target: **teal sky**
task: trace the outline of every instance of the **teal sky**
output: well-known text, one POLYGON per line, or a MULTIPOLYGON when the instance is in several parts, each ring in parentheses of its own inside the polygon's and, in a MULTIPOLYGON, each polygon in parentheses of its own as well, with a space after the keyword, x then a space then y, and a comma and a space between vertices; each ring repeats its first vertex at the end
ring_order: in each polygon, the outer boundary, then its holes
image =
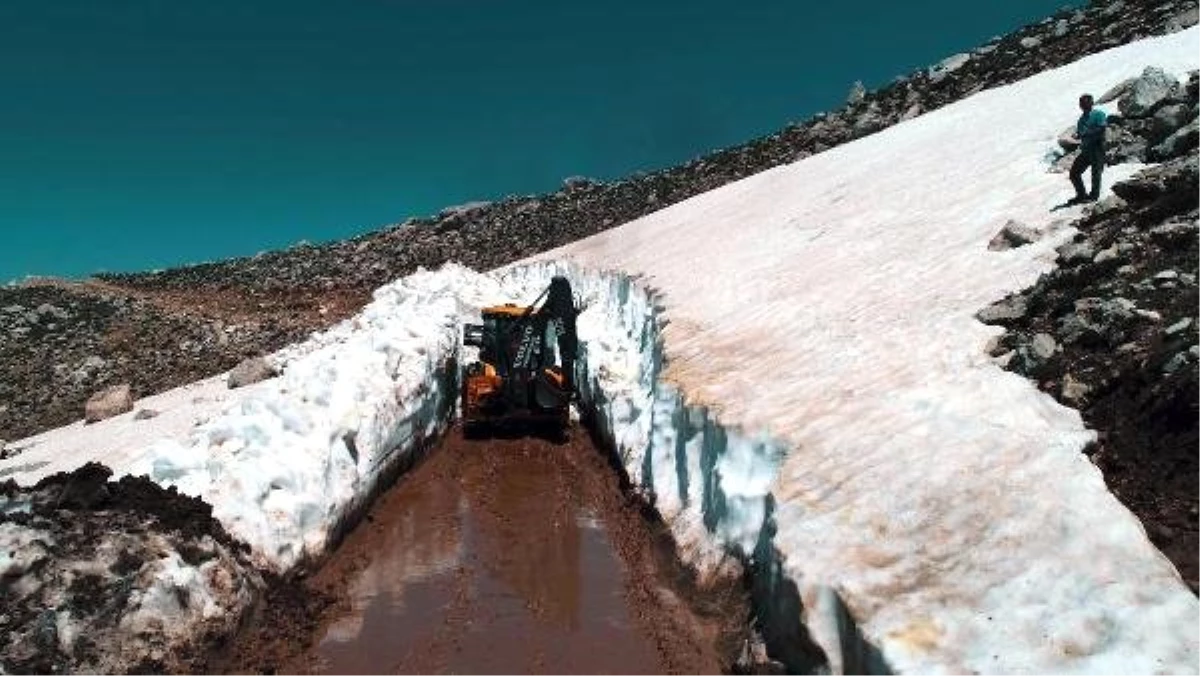
POLYGON ((205 0, 3 0, 0 17, 0 281, 31 275, 85 276, 96 271, 144 270, 255 253, 305 240, 317 242, 346 237, 462 202, 555 190, 569 174, 614 179, 635 171, 662 168, 840 106, 855 79, 872 88, 1055 12, 1064 0, 817 2, 607 0, 603 2, 423 0, 205 0))

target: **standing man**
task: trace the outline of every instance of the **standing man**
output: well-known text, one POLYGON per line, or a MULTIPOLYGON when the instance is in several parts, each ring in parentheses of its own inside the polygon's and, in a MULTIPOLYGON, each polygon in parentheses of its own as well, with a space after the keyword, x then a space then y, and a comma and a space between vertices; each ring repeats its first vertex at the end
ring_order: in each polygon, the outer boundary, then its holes
POLYGON ((1072 165, 1069 172, 1070 179, 1075 189, 1076 195, 1067 203, 1076 204, 1094 201, 1099 198, 1102 172, 1105 165, 1105 141, 1106 115, 1102 110, 1093 107, 1093 97, 1089 94, 1083 94, 1078 101, 1082 113, 1076 125, 1076 135, 1080 142, 1079 153, 1072 165), (1085 193, 1081 174, 1089 167, 1091 168, 1091 193, 1085 193))

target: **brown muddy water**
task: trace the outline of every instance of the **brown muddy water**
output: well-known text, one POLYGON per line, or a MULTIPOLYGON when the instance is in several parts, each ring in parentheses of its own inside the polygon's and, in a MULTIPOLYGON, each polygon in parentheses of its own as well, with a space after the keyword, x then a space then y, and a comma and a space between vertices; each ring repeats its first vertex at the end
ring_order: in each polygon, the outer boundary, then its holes
POLYGON ((678 562, 660 525, 648 519, 618 484, 617 474, 578 427, 564 444, 531 437, 467 440, 456 430, 376 501, 369 513, 319 571, 267 610, 236 646, 231 670, 331 673, 713 673, 728 671, 747 634, 750 604, 738 580, 698 592, 678 562))

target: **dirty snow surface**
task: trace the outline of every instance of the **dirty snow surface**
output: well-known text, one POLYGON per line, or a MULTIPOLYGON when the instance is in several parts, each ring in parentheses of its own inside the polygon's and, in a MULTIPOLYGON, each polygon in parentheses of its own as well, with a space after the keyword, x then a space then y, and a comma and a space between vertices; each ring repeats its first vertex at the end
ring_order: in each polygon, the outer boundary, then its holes
MULTIPOLYGON (((1073 193, 1064 175, 1046 172, 1057 134, 1077 117, 1078 92, 1102 93, 1153 64, 1182 78, 1200 61, 1200 31, 1193 29, 1127 45, 1005 87, 993 89, 847 145, 746 179, 541 256, 638 276, 664 306, 665 379, 682 390, 690 404, 711 408, 724 426, 768 433, 788 449, 774 484, 776 546, 800 594, 809 628, 837 668, 865 668, 841 650, 846 613, 889 668, 906 672, 1197 672, 1197 602, 1130 513, 1109 494, 1100 473, 1080 451, 1092 436, 1076 413, 990 361, 985 346, 1001 330, 976 321, 976 311, 1035 280, 1048 269, 1077 209, 1050 212, 1073 193), (1040 243, 1003 252, 988 251, 987 242, 1010 218, 1049 234, 1040 243)), ((1106 186, 1132 172, 1128 166, 1105 172, 1106 186)))
POLYGON ((0 659, 0 673, 161 673, 203 671, 209 647, 226 639, 249 608, 264 581, 244 558, 241 545, 232 541, 211 516, 211 506, 163 488, 143 477, 107 482, 112 470, 91 462, 70 473, 56 474, 24 489, 12 481, 0 482, 0 659))

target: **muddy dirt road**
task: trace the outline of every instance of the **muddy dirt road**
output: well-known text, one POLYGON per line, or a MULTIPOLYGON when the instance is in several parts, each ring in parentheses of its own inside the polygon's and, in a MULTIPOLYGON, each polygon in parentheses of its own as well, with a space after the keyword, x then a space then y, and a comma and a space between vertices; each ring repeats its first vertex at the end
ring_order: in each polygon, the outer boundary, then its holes
POLYGON ((229 670, 334 673, 709 673, 729 670, 745 635, 750 606, 739 583, 698 595, 677 563, 664 534, 640 512, 636 502, 622 493, 615 473, 581 428, 574 428, 569 442, 559 443, 536 438, 464 439, 457 429, 375 503, 369 515, 322 568, 302 584, 279 590, 234 648, 229 670))

